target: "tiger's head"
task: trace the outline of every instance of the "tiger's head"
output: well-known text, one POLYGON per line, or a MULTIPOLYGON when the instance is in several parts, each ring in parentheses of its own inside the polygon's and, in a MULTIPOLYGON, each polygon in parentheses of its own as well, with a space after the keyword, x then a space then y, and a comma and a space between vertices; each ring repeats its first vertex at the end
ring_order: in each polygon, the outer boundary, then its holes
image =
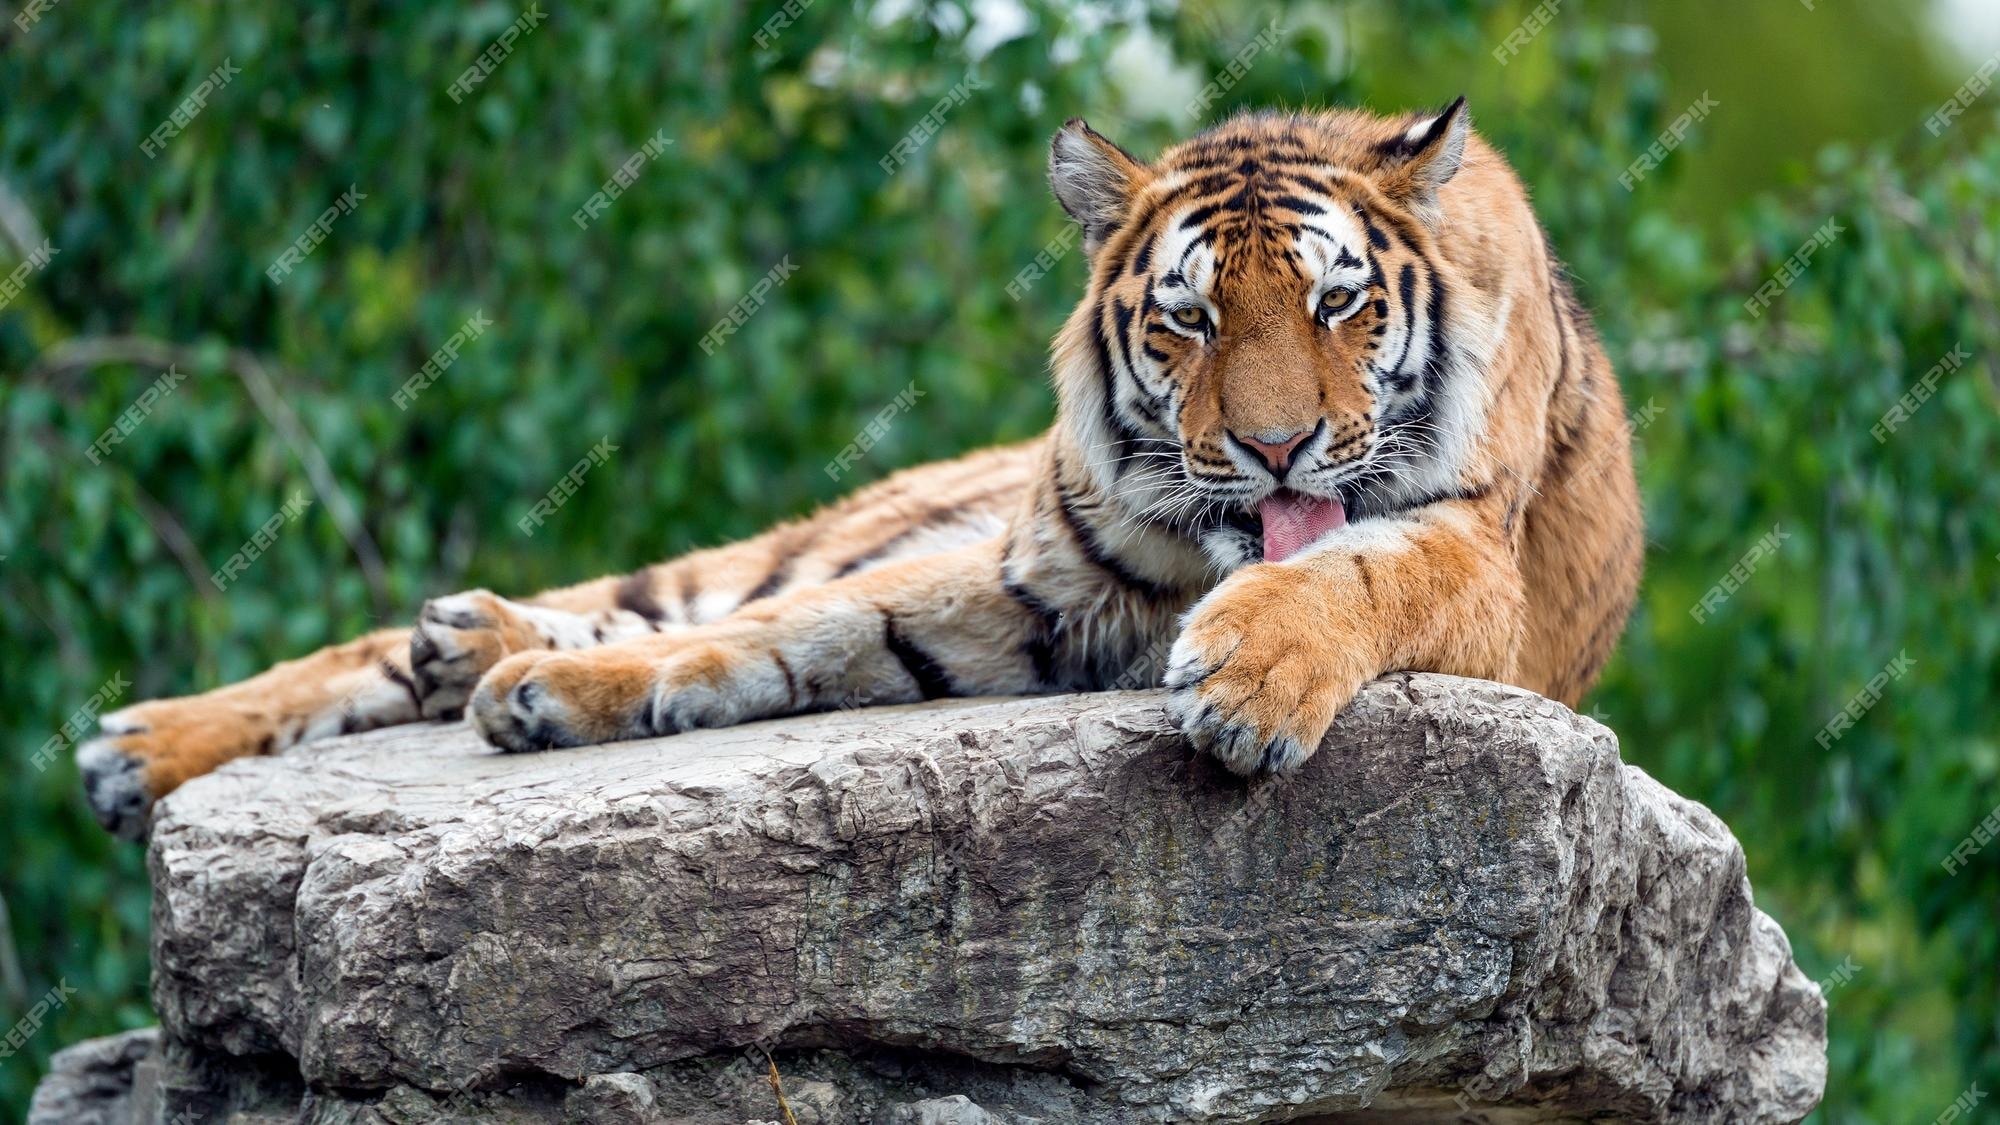
POLYGON ((1476 384, 1490 330, 1487 303, 1439 246, 1451 200, 1444 190, 1465 163, 1471 137, 1463 98, 1441 112, 1393 120, 1353 111, 1237 117, 1144 163, 1075 119, 1052 140, 1051 178, 1057 198, 1080 226, 1091 264, 1090 290, 1057 339, 1056 370, 1065 424, 1090 459, 1100 484, 1143 519, 1195 536, 1218 568, 1288 557, 1347 521, 1398 509, 1457 480, 1482 399, 1476 384))

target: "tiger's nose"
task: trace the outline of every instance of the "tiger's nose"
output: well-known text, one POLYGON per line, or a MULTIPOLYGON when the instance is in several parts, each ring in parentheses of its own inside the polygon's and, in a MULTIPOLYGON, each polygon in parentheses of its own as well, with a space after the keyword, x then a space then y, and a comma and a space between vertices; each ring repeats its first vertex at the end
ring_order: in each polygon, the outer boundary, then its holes
POLYGON ((1229 431, 1229 437, 1243 447, 1255 453, 1270 469, 1279 481, 1283 481, 1292 466, 1299 448, 1320 433, 1326 424, 1323 418, 1313 429, 1301 431, 1275 441, 1261 440, 1257 437, 1244 437, 1229 431))

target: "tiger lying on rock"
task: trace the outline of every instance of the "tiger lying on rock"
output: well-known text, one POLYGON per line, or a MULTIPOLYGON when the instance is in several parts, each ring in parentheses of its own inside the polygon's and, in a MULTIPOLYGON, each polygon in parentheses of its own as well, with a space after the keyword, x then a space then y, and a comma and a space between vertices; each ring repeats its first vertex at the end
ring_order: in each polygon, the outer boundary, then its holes
POLYGON ((1473 132, 1462 99, 1442 112, 1388 119, 1360 111, 1241 115, 1144 163, 1074 119, 1053 137, 1050 179, 1089 253, 1089 290, 1053 344, 1058 420, 1040 439, 897 473, 816 514, 745 541, 517 601, 476 590, 427 602, 414 628, 378 631, 196 697, 139 704, 110 715, 78 755, 91 807, 114 833, 143 835, 154 799, 223 762, 345 732, 462 715, 495 747, 523 752, 645 737, 844 705, 1128 686, 1147 653, 1166 650, 1167 710, 1192 743, 1238 773, 1283 772, 1306 760, 1361 683, 1390 670, 1421 669, 1503 680, 1574 705, 1609 657, 1636 594, 1643 538, 1621 396, 1604 353, 1510 167, 1473 132))

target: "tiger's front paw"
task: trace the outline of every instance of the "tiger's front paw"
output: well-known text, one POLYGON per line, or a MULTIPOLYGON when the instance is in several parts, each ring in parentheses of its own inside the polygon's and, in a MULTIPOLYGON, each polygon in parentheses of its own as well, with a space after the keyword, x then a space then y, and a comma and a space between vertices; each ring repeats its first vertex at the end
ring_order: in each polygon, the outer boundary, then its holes
POLYGON ((1372 673, 1359 653, 1367 647, 1359 637, 1343 636, 1339 614, 1295 575, 1277 566, 1258 566, 1239 571, 1192 610, 1171 652, 1165 683, 1169 691, 1167 713, 1198 749, 1206 751, 1235 773, 1286 772, 1302 764, 1317 748, 1338 712, 1372 673))
POLYGON ((514 753, 580 746, 643 736, 652 663, 602 649, 575 653, 527 652, 504 658, 484 676, 471 694, 467 713, 476 732, 492 745, 514 753))

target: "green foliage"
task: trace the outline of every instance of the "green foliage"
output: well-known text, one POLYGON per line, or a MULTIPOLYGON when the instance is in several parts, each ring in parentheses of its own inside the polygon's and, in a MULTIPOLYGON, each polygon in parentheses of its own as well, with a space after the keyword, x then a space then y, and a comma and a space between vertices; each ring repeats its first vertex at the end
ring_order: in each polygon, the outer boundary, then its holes
POLYGON ((1931 57, 1900 5, 1759 13, 1740 36, 1711 49, 1717 4, 1662 5, 1618 21, 1567 8, 1504 68, 1489 55, 1533 6, 1453 0, 1256 7, 1230 2, 1126 16, 1035 2, 1020 37, 993 44, 965 5, 912 4, 867 20, 828 3, 754 47, 769 6, 604 4, 594 12, 555 7, 461 103, 446 88, 521 12, 512 5, 125 9, 61 3, 11 39, 0 75, 0 220, 0 276, 15 269, 27 215, 60 252, 0 314, 0 701, 15 783, 0 794, 1 883, 23 972, 13 981, 0 948, 0 1025, 60 979, 78 993, 0 1074, 0 1117, 17 1113, 49 1051, 81 1037, 147 1022, 143 856, 106 840, 83 811, 66 746, 45 770, 32 757, 114 673, 131 682, 119 701, 201 690, 345 635, 406 617, 422 597, 480 584, 515 592, 585 578, 749 532, 898 466, 1037 431, 1050 415, 1045 346, 1082 284, 1079 251, 1014 300, 1005 287, 1065 227, 1042 182, 1045 139, 1074 112, 1143 153, 1195 124, 1185 105, 1277 15, 1285 33, 1210 110, 1340 101, 1402 108, 1469 91, 1479 124, 1520 167, 1622 370, 1649 507, 1649 579, 1620 656, 1593 702, 1641 766, 1724 815, 1744 842, 1761 904, 1785 925, 1808 972, 1827 977, 1850 956, 1860 973, 1832 989, 1829 1120, 1930 1118, 1972 1081, 2000 1080, 1999 846, 1950 876, 1940 863, 2000 799, 1991 706, 2000 636, 2000 480, 1996 480, 2000 155, 1978 110, 1940 139, 1920 125, 1963 75, 1931 57), (1617 178, 1674 115, 1710 87, 1723 106, 1632 193, 1617 178), (925 397, 838 483, 823 468, 874 412, 912 382, 925 397), (153 159, 139 145, 225 56, 243 70, 153 159), (298 493, 315 501, 226 592, 206 578, 298 493), (604 436, 618 449, 532 537, 515 521, 604 436), (1869 427, 1956 344, 1972 356, 1885 442, 1869 427), (475 311, 494 324, 404 410, 392 396, 475 311), (1829 218, 1845 229, 1759 318, 1742 305, 1829 218), (1815 733, 1899 652, 1916 662, 1851 729, 1822 748, 1815 733), (280 285, 264 269, 350 186, 364 197, 280 285), (85 451, 171 363, 187 378, 95 464, 85 451), (797 270, 713 356, 698 341, 780 260, 797 270), (571 217, 649 137, 674 143, 587 227, 571 217), (1788 537, 1703 624, 1689 611, 1774 524, 1788 537), (909 163, 889 175, 879 162, 968 73, 978 82, 909 163), (313 486, 319 456, 355 516, 313 486), (1783 44, 1787 82, 1769 81, 1768 43, 1783 44))

